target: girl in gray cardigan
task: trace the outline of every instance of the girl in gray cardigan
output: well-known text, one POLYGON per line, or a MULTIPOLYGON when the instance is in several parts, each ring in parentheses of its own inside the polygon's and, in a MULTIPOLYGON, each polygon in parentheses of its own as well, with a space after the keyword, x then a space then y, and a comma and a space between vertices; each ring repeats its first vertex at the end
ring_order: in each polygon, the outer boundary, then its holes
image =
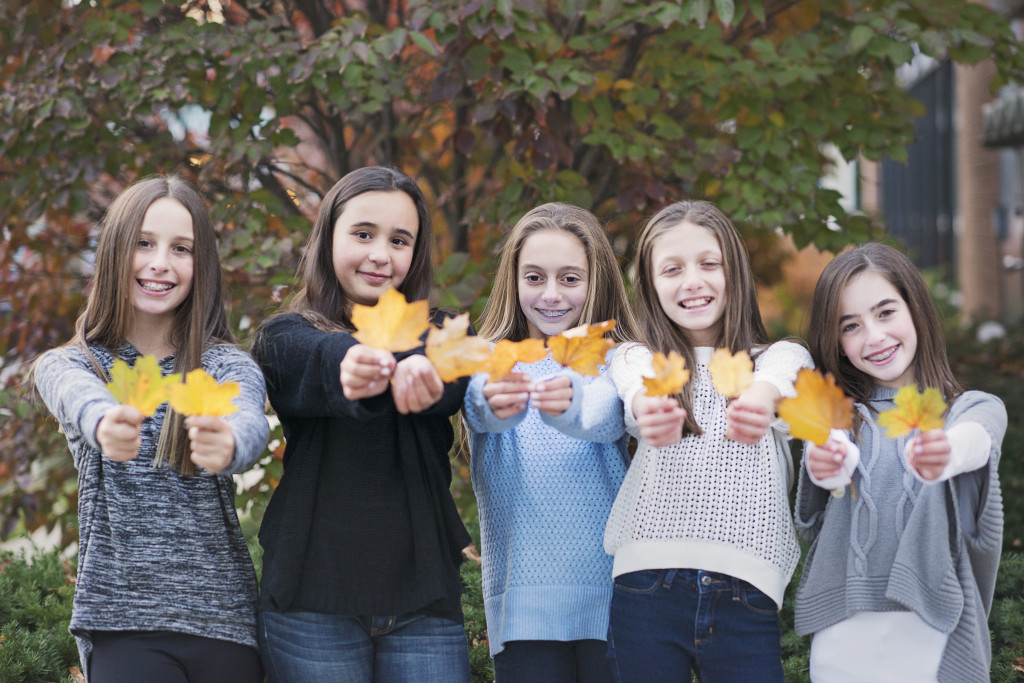
POLYGON ((116 682, 229 681, 260 683, 263 679, 256 639, 256 584, 253 566, 235 513, 233 475, 249 468, 263 452, 269 429, 263 410, 265 391, 262 373, 248 354, 233 346, 221 297, 221 276, 214 232, 203 199, 191 185, 174 176, 149 178, 127 188, 111 205, 102 223, 92 290, 71 342, 40 357, 33 370, 36 389, 65 432, 78 471, 79 561, 70 630, 78 642, 83 666, 90 681, 116 682), (162 375, 202 368, 216 380, 237 382, 241 391, 234 401, 238 410, 225 417, 181 416, 163 404, 149 417, 117 401, 105 385, 117 358, 133 366, 144 354, 157 357, 162 375))
POLYGON ((991 653, 987 623, 1001 550, 1002 508, 997 469, 1007 415, 1000 399, 980 391, 963 392, 949 368, 936 309, 917 270, 898 250, 872 242, 836 257, 823 271, 814 293, 808 337, 816 367, 835 376, 838 385, 857 402, 853 440, 837 430, 823 447, 806 444, 795 510, 798 532, 811 546, 797 593, 795 623, 797 634, 813 634, 809 672, 815 683, 851 681, 988 681, 991 653), (906 386, 937 388, 949 406, 943 427, 898 438, 889 438, 877 421, 879 413, 893 407, 897 390, 906 386), (849 483, 851 495, 829 495, 829 488, 842 492, 849 483))

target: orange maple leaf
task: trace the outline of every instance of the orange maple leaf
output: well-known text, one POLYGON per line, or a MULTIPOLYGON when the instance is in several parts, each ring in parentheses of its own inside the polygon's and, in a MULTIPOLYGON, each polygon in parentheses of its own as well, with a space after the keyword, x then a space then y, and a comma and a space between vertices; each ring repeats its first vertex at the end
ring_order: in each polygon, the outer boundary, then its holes
POLYGON ((655 353, 652 360, 652 366, 654 373, 654 377, 644 377, 643 382, 648 396, 664 396, 678 394, 689 379, 690 371, 685 368, 685 359, 677 351, 670 351, 668 356, 660 352, 655 353))
POLYGON ((421 344, 420 337, 431 327, 429 319, 429 303, 425 300, 408 303, 403 295, 395 289, 388 289, 372 307, 354 303, 351 316, 351 320, 356 330, 352 336, 365 345, 394 353, 414 349, 421 344))
POLYGON ((541 339, 528 338, 518 342, 507 340, 501 340, 497 342, 488 361, 480 370, 488 372, 490 381, 500 381, 509 375, 517 362, 531 363, 542 359, 549 353, 541 339))
POLYGON ((219 383, 202 368, 189 371, 185 378, 185 382, 171 386, 170 401, 171 406, 177 412, 187 416, 193 415, 224 416, 235 412, 237 408, 232 401, 239 393, 240 389, 237 382, 229 381, 219 383))
POLYGON ((820 372, 804 367, 798 372, 794 387, 797 393, 796 397, 780 399, 777 414, 790 425, 792 435, 797 438, 811 441, 820 447, 826 442, 832 429, 848 430, 852 428, 853 416, 853 400, 847 397, 835 383, 834 377, 830 374, 823 376, 820 372))
POLYGON ((469 313, 464 313, 457 316, 445 319, 441 328, 431 327, 426 340, 425 354, 434 365, 443 381, 450 382, 478 371, 491 355, 490 343, 481 337, 468 335, 469 313))
POLYGON ((599 366, 605 363, 607 352, 616 345, 614 341, 603 337, 605 333, 614 328, 615 324, 613 319, 592 325, 573 328, 553 337, 548 338, 547 344, 554 360, 565 367, 569 367, 584 375, 600 375, 599 366))
POLYGON ((900 388, 894 399, 896 407, 879 413, 877 422, 879 426, 886 428, 886 436, 895 438, 908 434, 915 428, 924 431, 941 428, 945 425, 943 417, 947 407, 940 392, 934 388, 926 388, 923 393, 918 391, 916 386, 911 385, 900 388))
POLYGON ((151 416, 161 404, 168 400, 170 387, 181 380, 181 374, 171 374, 163 377, 156 357, 148 354, 137 359, 133 368, 121 359, 116 359, 110 371, 111 382, 105 385, 113 396, 122 404, 133 406, 145 416, 151 416))
POLYGON ((753 374, 754 364, 746 350, 741 350, 734 355, 727 349, 721 348, 715 350, 708 367, 715 390, 728 398, 735 398, 741 395, 753 382, 753 374))

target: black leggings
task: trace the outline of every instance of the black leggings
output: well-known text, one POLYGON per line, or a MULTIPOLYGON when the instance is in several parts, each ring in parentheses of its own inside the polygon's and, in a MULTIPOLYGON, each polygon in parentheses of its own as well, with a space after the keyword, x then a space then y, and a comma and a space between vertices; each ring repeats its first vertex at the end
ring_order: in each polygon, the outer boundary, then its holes
POLYGON ((261 683, 263 679, 262 665, 256 648, 233 642, 167 631, 92 631, 93 649, 89 662, 89 683, 136 683, 142 680, 152 683, 261 683))

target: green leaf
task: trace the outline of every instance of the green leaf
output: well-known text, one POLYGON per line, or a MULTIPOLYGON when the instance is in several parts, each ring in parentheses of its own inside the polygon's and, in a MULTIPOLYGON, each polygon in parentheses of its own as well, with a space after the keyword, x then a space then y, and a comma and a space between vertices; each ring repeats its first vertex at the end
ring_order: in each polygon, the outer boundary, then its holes
POLYGON ((427 36, 417 31, 409 32, 409 36, 414 43, 428 55, 432 57, 436 57, 440 55, 440 51, 435 43, 427 36))
POLYGON ((851 32, 847 44, 849 52, 858 52, 864 48, 871 40, 876 33, 868 26, 863 24, 858 24, 851 32))
POLYGON ((730 26, 734 17, 735 9, 734 0, 714 0, 716 11, 720 19, 725 26, 730 26))

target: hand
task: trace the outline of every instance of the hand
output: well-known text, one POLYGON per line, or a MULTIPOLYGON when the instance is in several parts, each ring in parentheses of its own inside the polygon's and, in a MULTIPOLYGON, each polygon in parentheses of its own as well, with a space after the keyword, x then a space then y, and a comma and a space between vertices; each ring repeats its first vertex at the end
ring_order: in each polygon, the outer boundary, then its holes
POLYGON ((396 408, 401 414, 418 413, 436 404, 444 393, 444 384, 436 369, 426 356, 415 354, 407 357, 397 363, 392 378, 392 395, 396 408))
POLYGON ((924 479, 930 481, 937 479, 945 469, 949 461, 951 449, 946 433, 943 429, 934 429, 920 434, 911 439, 907 451, 909 464, 924 479))
POLYGON ((805 447, 805 456, 809 472, 817 481, 825 481, 842 473, 842 466, 847 454, 847 445, 830 438, 822 447, 808 442, 805 447))
POLYGON ((634 399, 631 407, 640 430, 641 438, 653 447, 663 447, 676 443, 682 439, 682 430, 686 412, 679 404, 675 398, 663 396, 652 397, 640 392, 634 399))
POLYGON ((185 423, 191 445, 191 451, 190 458, 193 463, 209 472, 216 474, 228 468, 233 460, 235 449, 235 441, 230 424, 225 420, 219 417, 195 415, 186 418, 185 423))
POLYGON ((345 398, 351 401, 382 395, 387 389, 388 384, 396 365, 395 357, 389 352, 359 344, 350 348, 340 364, 340 381, 345 398))
POLYGON ((120 462, 128 461, 138 457, 141 440, 141 427, 144 417, 138 409, 127 405, 118 405, 110 408, 106 411, 97 426, 96 437, 103 455, 109 459, 120 462))
POLYGON ((731 401, 726 411, 727 419, 725 437, 748 445, 756 444, 767 432, 774 418, 776 404, 780 396, 778 389, 767 381, 754 382, 743 394, 731 401))
POLYGON ((530 394, 531 381, 528 375, 524 373, 510 373, 507 377, 497 382, 487 381, 483 388, 483 393, 495 417, 502 420, 506 419, 526 409, 530 394))
POLYGON ((561 415, 570 407, 573 394, 571 378, 565 374, 549 380, 536 383, 531 386, 529 400, 539 411, 554 417, 561 415))

